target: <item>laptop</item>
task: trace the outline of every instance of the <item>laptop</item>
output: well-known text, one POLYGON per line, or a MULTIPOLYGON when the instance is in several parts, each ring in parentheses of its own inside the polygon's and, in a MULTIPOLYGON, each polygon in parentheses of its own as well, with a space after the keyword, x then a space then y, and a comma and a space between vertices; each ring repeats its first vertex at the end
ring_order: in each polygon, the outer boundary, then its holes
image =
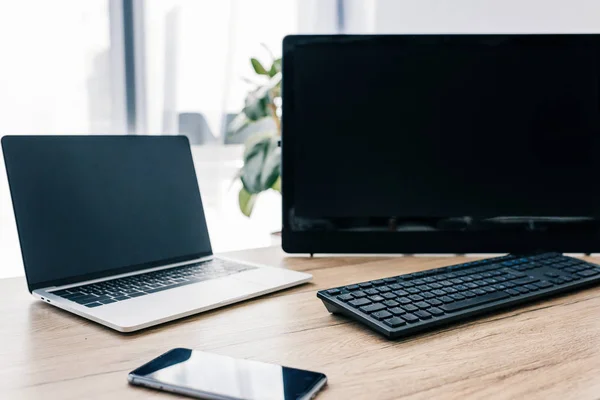
POLYGON ((312 279, 311 275, 286 269, 237 261, 213 255, 189 142, 184 136, 4 136, 2 145, 28 287, 35 298, 121 332, 129 332, 241 301, 304 283, 312 279))

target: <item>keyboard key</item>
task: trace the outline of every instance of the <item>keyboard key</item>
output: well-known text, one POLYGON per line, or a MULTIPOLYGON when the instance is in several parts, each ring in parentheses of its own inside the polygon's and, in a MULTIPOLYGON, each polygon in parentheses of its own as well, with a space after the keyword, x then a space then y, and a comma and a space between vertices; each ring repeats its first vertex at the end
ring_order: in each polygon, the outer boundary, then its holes
POLYGON ((540 288, 547 288, 553 286, 552 283, 551 283, 547 281, 541 281, 533 284, 537 286, 540 288))
POLYGON ((416 316, 410 313, 408 313, 403 315, 400 317, 409 323, 414 323, 419 321, 419 318, 416 316))
POLYGON ((514 284, 519 285, 523 285, 536 282, 540 280, 539 279, 534 277, 524 277, 526 278, 521 278, 513 281, 514 284))
POLYGON ((121 301, 126 300, 132 298, 128 296, 118 296, 113 298, 113 299, 117 301, 121 301))
POLYGON ((158 288, 146 291, 146 293, 150 294, 166 290, 172 288, 172 286, 160 286, 162 287, 158 287, 158 288))
POLYGON ((520 287, 518 286, 513 289, 516 290, 521 293, 524 294, 529 293, 530 291, 524 287, 520 287))
POLYGON ((432 293, 437 296, 443 296, 447 293, 445 291, 439 290, 434 290, 430 293, 432 293))
POLYGON ((415 287, 411 288, 406 289, 407 292, 411 294, 415 294, 420 293, 420 289, 419 289, 415 287))
POLYGON ((358 308, 372 303, 371 302, 369 299, 364 298, 360 298, 360 299, 353 300, 348 302, 352 307, 358 308))
POLYGON ((423 292, 419 294, 426 299, 430 299, 435 297, 435 295, 430 292, 423 292))
POLYGON ((575 273, 578 275, 582 277, 587 277, 594 276, 600 273, 598 270, 592 269, 588 269, 575 273))
POLYGON ((539 290, 539 287, 536 286, 532 284, 528 284, 523 287, 531 291, 535 291, 539 290))
POLYGON ((382 286, 378 287, 379 292, 382 293, 390 292, 392 290, 389 287, 385 286, 382 286))
POLYGON ((97 302, 108 299, 110 298, 107 296, 100 296, 90 295, 88 296, 82 296, 70 299, 70 300, 75 302, 79 304, 85 304, 93 302, 97 302))
POLYGON ((392 317, 392 314, 389 312, 385 310, 383 310, 381 311, 375 312, 371 314, 371 318, 372 317, 376 319, 381 320, 392 317))
POLYGON ((128 296, 133 297, 137 297, 145 295, 147 293, 137 292, 135 293, 129 293, 128 296))
POLYGON ((399 297, 401 298, 396 298, 395 301, 399 302, 401 304, 409 304, 413 302, 409 299, 405 297, 399 297))
POLYGON ((554 278, 558 277, 559 275, 558 273, 551 271, 549 271, 545 273, 546 276, 554 278))
POLYGON ((421 309, 425 309, 430 308, 430 307, 429 303, 423 301, 413 304, 417 307, 421 309))
POLYGON ((109 299, 104 299, 106 300, 101 300, 100 303, 104 304, 115 303, 116 301, 117 300, 109 299))
POLYGON ((405 305, 401 307, 408 312, 413 312, 418 310, 418 309, 415 305, 411 304, 407 304, 409 305, 405 305))
POLYGON ((406 320, 405 322, 404 319, 398 317, 395 317, 391 318, 384 320, 384 323, 393 328, 394 328, 405 325, 406 324, 406 320))
POLYGON ((512 296, 516 296, 520 295, 520 292, 514 289, 506 289, 505 292, 508 293, 512 296))
POLYGON ((368 297, 371 301, 376 302, 380 302, 385 300, 385 298, 379 295, 374 295, 376 296, 370 296, 368 297))
POLYGON ((474 297, 477 295, 471 291, 466 291, 462 293, 465 297, 470 298, 474 297))
POLYGON ((366 282, 358 284, 359 287, 362 288, 370 288, 374 285, 370 282, 366 282))
POLYGON ((395 283, 388 286, 388 287, 392 289, 393 290, 401 290, 402 288, 402 286, 398 284, 395 283))
POLYGON ((418 295, 414 294, 416 295, 412 295, 408 296, 408 298, 415 302, 418 301, 424 300, 424 298, 422 296, 418 295))
POLYGON ((386 293, 382 294, 382 298, 383 297, 386 299, 396 299, 394 298, 398 297, 395 293, 391 292, 386 293))
POLYGON ((394 291, 393 293, 399 296, 407 296, 410 294, 407 291, 403 290, 396 290, 398 291, 394 291))
POLYGON ((397 280, 395 277, 393 278, 387 278, 383 279, 384 281, 385 282, 389 284, 391 283, 392 284, 396 284, 397 280))
POLYGON ((382 303, 388 307, 394 307, 399 305, 399 303, 393 300, 387 300, 382 303))
POLYGON ((443 296, 440 298, 440 302, 441 301, 446 304, 454 302, 454 298, 453 300, 451 297, 447 296, 443 296))
POLYGON ((426 310, 426 311, 435 316, 440 316, 444 314, 444 311, 436 307, 433 307, 426 310))
POLYGON ((337 296, 337 300, 338 299, 345 302, 352 300, 354 298, 352 294, 345 294, 337 296))
POLYGON ((428 319, 432 318, 432 315, 426 311, 422 310, 420 310, 414 313, 414 314, 421 319, 428 319))
POLYGON ((385 284, 384 280, 375 280, 371 282, 373 285, 377 286, 381 286, 385 284))
POLYGON ((392 313, 394 315, 401 315, 406 313, 406 311, 400 307, 394 307, 387 310, 392 313))
POLYGON ((504 292, 497 291, 497 292, 488 294, 481 296, 452 303, 441 306, 439 308, 446 312, 453 312, 465 309, 470 308, 476 307, 484 304, 497 301, 508 298, 511 296, 504 292))
POLYGON ((363 292, 367 294, 368 295, 375 295, 379 294, 379 290, 374 288, 370 289, 368 289, 363 292))
POLYGON ((375 304, 368 305, 366 306, 360 307, 360 311, 361 311, 368 314, 371 313, 378 311, 383 310, 386 308, 383 304, 379 303, 375 303, 375 304))
POLYGON ((97 307, 103 305, 102 303, 98 302, 94 302, 86 304, 85 303, 85 307, 92 308, 97 307))
POLYGON ((346 285, 346 289, 350 291, 358 290, 361 288, 357 285, 356 284, 347 286, 346 285))
POLYGON ((361 291, 356 291, 352 293, 352 296, 355 298, 360 298, 365 297, 368 295, 365 292, 361 291))
POLYGON ((455 294, 451 294, 450 297, 455 300, 461 300, 465 299, 465 296, 461 295, 463 294, 456 293, 455 294))
POLYGON ((432 299, 426 300, 426 302, 433 306, 438 306, 444 303, 438 299, 434 299, 436 298, 432 299))

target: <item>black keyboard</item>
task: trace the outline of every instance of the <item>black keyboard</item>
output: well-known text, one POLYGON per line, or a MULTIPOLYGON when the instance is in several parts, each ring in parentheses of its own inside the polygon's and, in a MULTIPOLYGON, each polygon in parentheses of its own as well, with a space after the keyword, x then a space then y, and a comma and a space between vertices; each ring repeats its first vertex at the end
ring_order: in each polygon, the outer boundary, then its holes
POLYGON ((126 300, 170 289, 203 281, 222 277, 257 268, 252 266, 219 259, 214 259, 208 261, 200 262, 167 269, 100 282, 51 292, 53 294, 85 306, 91 308, 126 300))
POLYGON ((391 338, 401 337, 464 320, 473 316, 551 296, 558 293, 600 283, 600 266, 556 253, 545 253, 527 256, 511 255, 444 267, 436 269, 354 284, 322 291, 316 293, 330 312, 348 316, 391 338))

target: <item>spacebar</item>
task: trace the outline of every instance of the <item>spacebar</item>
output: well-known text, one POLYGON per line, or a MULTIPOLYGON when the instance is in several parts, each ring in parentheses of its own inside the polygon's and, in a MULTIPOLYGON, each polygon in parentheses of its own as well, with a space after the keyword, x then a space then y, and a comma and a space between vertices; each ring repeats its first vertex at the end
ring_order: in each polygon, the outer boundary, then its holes
POLYGON ((483 304, 500 300, 512 297, 507 293, 500 291, 498 291, 493 293, 470 299, 456 302, 440 306, 440 308, 446 312, 453 312, 461 310, 478 306, 483 304))

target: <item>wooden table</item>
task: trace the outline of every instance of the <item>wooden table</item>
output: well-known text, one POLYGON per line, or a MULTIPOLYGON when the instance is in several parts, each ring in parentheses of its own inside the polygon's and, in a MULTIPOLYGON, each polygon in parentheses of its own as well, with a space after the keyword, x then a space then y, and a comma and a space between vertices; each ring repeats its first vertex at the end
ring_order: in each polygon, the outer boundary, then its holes
POLYGON ((600 288, 590 289, 399 341, 390 341, 345 318, 330 315, 314 294, 319 289, 462 262, 463 258, 421 257, 343 257, 325 258, 287 257, 276 247, 232 254, 238 258, 310 272, 315 276, 312 283, 240 304, 131 334, 120 334, 33 299, 28 293, 22 278, 0 280, 0 399, 175 398, 171 395, 128 386, 125 376, 134 368, 173 347, 185 347, 325 372, 331 383, 318 399, 483 398, 600 399, 600 288))

